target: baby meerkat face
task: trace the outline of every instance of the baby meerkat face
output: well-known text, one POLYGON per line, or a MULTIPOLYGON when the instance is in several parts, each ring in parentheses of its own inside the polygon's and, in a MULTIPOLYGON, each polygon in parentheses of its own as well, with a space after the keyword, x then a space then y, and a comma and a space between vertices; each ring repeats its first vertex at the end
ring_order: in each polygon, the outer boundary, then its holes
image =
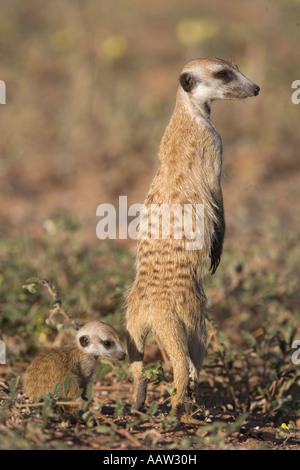
POLYGON ((90 322, 83 326, 77 333, 76 338, 79 346, 85 352, 95 357, 105 358, 113 360, 118 359, 124 359, 126 354, 121 345, 117 332, 110 326, 101 322, 95 322, 90 322))
POLYGON ((257 96, 260 90, 259 86, 248 79, 241 73, 235 64, 219 59, 198 59, 188 63, 184 68, 179 79, 182 88, 186 93, 191 103, 197 106, 206 103, 210 103, 217 99, 242 99, 253 96, 257 96))

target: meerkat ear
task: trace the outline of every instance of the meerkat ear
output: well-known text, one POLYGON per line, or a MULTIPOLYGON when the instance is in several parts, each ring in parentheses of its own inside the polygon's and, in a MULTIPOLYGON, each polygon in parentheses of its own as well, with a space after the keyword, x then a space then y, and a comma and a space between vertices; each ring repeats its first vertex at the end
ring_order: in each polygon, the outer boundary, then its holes
POLYGON ((187 73, 182 73, 179 78, 179 81, 182 87, 186 92, 190 92, 194 86, 195 81, 191 74, 187 73))
POLYGON ((81 336, 79 339, 80 344, 82 347, 86 347, 90 344, 90 340, 89 336, 83 335, 85 336, 81 336))

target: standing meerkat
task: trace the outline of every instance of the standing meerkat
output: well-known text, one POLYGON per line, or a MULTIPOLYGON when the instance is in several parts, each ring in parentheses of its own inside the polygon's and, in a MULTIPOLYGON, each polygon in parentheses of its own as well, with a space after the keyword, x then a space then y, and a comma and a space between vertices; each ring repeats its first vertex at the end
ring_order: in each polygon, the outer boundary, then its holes
POLYGON ((182 228, 182 219, 175 212, 171 223, 172 231, 168 239, 154 239, 143 225, 143 215, 141 220, 137 251, 136 276, 127 300, 127 344, 134 380, 133 409, 143 409, 147 391, 147 381, 142 376, 144 349, 147 335, 151 331, 161 340, 173 365, 175 394, 170 399, 178 419, 184 423, 197 423, 184 411, 184 401, 189 385, 194 385, 195 395, 199 397, 199 375, 206 350, 206 331, 205 322, 207 301, 203 288, 203 276, 207 267, 214 274, 221 260, 225 226, 221 181, 222 159, 222 141, 210 118, 211 103, 217 99, 241 99, 258 95, 260 88, 241 73, 236 65, 224 60, 212 58, 201 58, 187 63, 180 74, 175 109, 161 142, 159 152, 159 167, 152 183, 144 204, 147 214, 151 211, 151 220, 158 216, 163 205, 182 207, 188 205, 193 208, 193 227, 197 221, 194 208, 198 205, 204 205, 204 216, 202 246, 198 249, 188 249, 186 244, 190 237, 187 233, 179 240, 175 232, 182 228))
POLYGON ((96 321, 92 321, 87 323, 77 331, 75 341, 61 348, 54 348, 44 352, 37 357, 27 369, 23 375, 23 392, 26 397, 38 399, 43 393, 53 392, 57 383, 63 383, 68 375, 70 376, 68 398, 74 399, 78 398, 79 390, 82 390, 81 398, 86 398, 87 388, 91 380, 99 357, 113 360, 118 359, 124 359, 125 352, 121 345, 118 335, 114 328, 102 322, 96 321))

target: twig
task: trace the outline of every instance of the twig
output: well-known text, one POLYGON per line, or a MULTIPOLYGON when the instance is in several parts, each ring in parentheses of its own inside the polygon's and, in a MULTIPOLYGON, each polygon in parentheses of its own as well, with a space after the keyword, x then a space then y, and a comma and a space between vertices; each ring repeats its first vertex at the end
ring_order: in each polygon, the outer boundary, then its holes
POLYGON ((245 435, 249 436, 253 438, 262 440, 267 441, 276 442, 280 441, 272 432, 258 429, 245 428, 247 427, 243 426, 239 429, 239 432, 245 435))
POLYGON ((126 430, 122 429, 121 429, 117 426, 114 423, 101 413, 99 412, 96 413, 97 417, 101 419, 112 427, 115 431, 128 439, 132 442, 137 446, 145 450, 148 450, 148 448, 141 443, 128 432, 126 430))
MULTIPOLYGON (((21 287, 25 288, 31 292, 31 293, 36 291, 33 290, 33 286, 37 285, 38 286, 43 285, 41 286, 47 287, 46 288, 52 299, 54 301, 55 307, 63 316, 67 321, 74 325, 77 330, 81 327, 70 317, 62 306, 61 301, 58 297, 58 295, 55 291, 55 286, 52 287, 52 286, 49 281, 45 279, 35 278, 31 278, 27 280, 27 284, 26 284, 21 287)), ((54 314, 55 310, 54 309, 50 315, 50 319, 53 314, 54 314)))
MULTIPOLYGON (((44 402, 40 402, 38 403, 19 404, 15 404, 15 406, 18 408, 31 407, 37 407, 44 406, 44 402)), ((59 401, 55 402, 55 405, 67 405, 78 406, 82 405, 78 402, 72 401, 59 401)))
POLYGON ((129 385, 120 385, 102 386, 93 386, 94 390, 114 390, 125 389, 132 390, 133 387, 128 384, 129 385))
POLYGON ((140 418, 144 418, 151 422, 153 425, 155 422, 153 416, 152 414, 152 416, 142 412, 138 410, 131 411, 133 412, 131 413, 136 414, 140 416, 142 417, 140 418))
POLYGON ((61 304, 61 302, 58 298, 58 294, 55 292, 54 291, 49 283, 50 282, 45 281, 41 284, 44 286, 45 286, 49 293, 51 297, 54 301, 60 313, 64 316, 67 321, 72 322, 72 320, 63 308, 61 304))
POLYGON ((14 367, 26 367, 30 364, 27 362, 23 362, 17 361, 19 362, 11 362, 11 365, 14 367))

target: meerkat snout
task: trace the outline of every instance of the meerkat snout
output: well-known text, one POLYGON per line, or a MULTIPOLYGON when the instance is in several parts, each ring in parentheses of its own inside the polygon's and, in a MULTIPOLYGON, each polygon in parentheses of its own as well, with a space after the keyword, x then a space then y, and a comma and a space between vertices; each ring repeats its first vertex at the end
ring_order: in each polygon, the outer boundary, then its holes
POLYGON ((183 91, 188 95, 191 104, 198 106, 204 103, 208 104, 217 99, 232 99, 230 100, 243 99, 253 96, 257 96, 260 90, 259 86, 248 79, 241 73, 236 64, 220 59, 203 58, 205 59, 199 59, 189 62, 183 70, 179 78, 179 81, 183 91))
POLYGON ((257 96, 259 94, 260 88, 258 85, 254 85, 254 95, 257 96))

